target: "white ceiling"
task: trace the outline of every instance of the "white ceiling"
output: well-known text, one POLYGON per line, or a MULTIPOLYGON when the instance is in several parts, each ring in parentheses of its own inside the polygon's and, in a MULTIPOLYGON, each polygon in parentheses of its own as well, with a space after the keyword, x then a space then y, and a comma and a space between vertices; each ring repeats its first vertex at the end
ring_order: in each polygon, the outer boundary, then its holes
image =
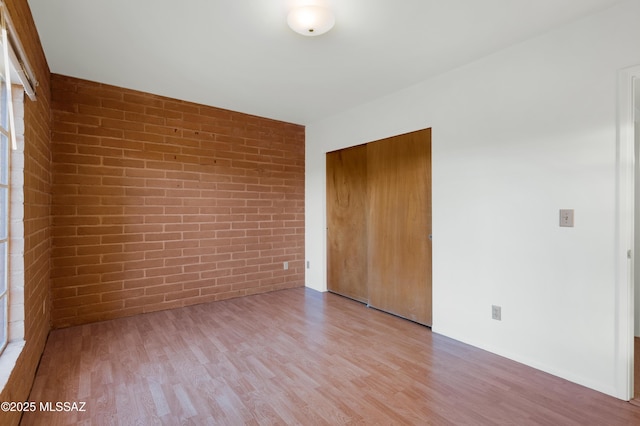
POLYGON ((622 0, 249 0, 28 0, 52 72, 295 123, 307 124, 409 86, 599 10, 612 6, 622 0), (293 32, 286 26, 286 16, 291 6, 304 3, 326 4, 335 11, 336 25, 329 33, 316 37, 304 37, 293 32))

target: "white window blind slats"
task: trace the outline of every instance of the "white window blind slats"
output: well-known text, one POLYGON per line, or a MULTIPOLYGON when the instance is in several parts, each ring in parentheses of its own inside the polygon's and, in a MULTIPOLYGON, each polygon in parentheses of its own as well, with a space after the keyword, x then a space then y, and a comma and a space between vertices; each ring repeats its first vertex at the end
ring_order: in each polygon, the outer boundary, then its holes
POLYGON ((35 89, 38 85, 37 80, 29 63, 21 43, 17 36, 16 32, 6 8, 4 1, 0 0, 0 11, 3 21, 3 27, 7 32, 6 41, 3 37, 3 50, 6 45, 9 61, 15 73, 16 79, 13 83, 18 83, 22 85, 26 94, 31 100, 35 100, 35 89))
POLYGON ((1 19, 2 47, 5 67, 4 72, 5 81, 7 88, 7 95, 9 126, 9 132, 11 140, 11 145, 13 150, 17 150, 17 145, 15 129, 15 124, 13 108, 13 104, 11 82, 11 64, 9 54, 9 49, 8 36, 6 26, 5 14, 3 8, 1 19))

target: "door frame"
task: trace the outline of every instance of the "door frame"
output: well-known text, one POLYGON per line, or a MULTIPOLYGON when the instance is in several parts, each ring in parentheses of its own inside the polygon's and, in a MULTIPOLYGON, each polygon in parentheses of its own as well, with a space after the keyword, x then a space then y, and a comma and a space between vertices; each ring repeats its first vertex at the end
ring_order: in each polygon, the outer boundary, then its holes
POLYGON ((615 253, 616 274, 615 281, 616 292, 615 341, 615 357, 616 391, 619 398, 626 400, 633 398, 634 348, 634 265, 633 258, 634 254, 635 178, 634 80, 640 81, 640 65, 620 70, 618 74, 617 147, 617 212, 616 223, 617 233, 615 253))

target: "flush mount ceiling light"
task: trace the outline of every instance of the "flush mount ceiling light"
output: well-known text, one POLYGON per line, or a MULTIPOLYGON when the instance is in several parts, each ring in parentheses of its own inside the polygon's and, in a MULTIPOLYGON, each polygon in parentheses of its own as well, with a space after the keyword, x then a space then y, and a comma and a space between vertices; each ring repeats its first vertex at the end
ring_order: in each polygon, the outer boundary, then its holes
POLYGON ((325 33, 331 29, 335 23, 335 18, 332 12, 326 8, 318 6, 305 6, 292 9, 288 15, 287 22, 292 30, 300 34, 307 36, 317 36, 325 33))

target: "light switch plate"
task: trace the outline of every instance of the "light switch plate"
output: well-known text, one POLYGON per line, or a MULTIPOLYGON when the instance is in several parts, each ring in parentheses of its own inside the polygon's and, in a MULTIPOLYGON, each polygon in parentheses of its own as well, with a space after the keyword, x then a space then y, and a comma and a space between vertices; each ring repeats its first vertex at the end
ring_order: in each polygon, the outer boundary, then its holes
POLYGON ((493 305, 492 306, 492 319, 496 320, 501 321, 501 306, 493 305))
POLYGON ((561 209, 560 212, 560 218, 559 223, 560 227, 574 227, 574 210, 572 209, 561 209))

